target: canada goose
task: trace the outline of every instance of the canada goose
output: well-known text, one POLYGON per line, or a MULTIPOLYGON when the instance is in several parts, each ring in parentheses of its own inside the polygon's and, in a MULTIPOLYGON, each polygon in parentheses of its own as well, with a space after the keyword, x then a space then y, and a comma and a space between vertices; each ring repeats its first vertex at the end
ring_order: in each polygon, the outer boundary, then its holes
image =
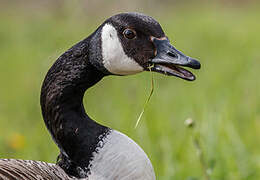
POLYGON ((168 39, 165 35, 159 23, 151 17, 138 13, 121 13, 111 17, 101 24, 95 32, 85 39, 75 45, 59 57, 48 72, 43 83, 41 91, 41 104, 42 114, 46 125, 53 139, 61 151, 56 165, 43 162, 23 160, 5 159, 0 159, 0 179, 79 179, 81 178, 91 180, 152 180, 156 179, 152 165, 149 159, 145 153, 135 142, 125 135, 117 131, 99 124, 90 118, 86 113, 83 104, 83 97, 86 90, 94 85, 107 75, 128 75, 150 70, 171 76, 175 76, 190 81, 195 80, 195 75, 179 66, 184 66, 196 69, 200 69, 200 63, 196 60, 186 56, 171 45, 168 39))

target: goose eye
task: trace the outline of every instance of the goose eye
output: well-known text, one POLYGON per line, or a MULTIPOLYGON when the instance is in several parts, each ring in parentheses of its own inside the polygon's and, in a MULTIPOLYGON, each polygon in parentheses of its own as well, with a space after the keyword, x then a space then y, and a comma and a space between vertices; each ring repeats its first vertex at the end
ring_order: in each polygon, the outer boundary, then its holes
POLYGON ((124 37, 128 39, 134 39, 136 36, 136 32, 133 30, 129 29, 125 29, 123 33, 124 37))

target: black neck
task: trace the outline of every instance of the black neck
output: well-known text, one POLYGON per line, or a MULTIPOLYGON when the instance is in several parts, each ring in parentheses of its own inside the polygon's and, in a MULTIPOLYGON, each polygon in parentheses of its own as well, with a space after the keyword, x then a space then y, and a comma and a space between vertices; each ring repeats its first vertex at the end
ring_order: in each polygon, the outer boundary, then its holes
POLYGON ((85 91, 103 78, 106 75, 91 64, 91 53, 89 53, 89 41, 86 39, 77 44, 65 53, 56 61, 47 74, 43 83, 41 94, 41 102, 42 114, 46 125, 54 140, 61 150, 59 165, 69 174, 79 177, 85 177, 88 170, 88 165, 92 158, 92 154, 96 149, 101 138, 109 132, 109 128, 100 125, 91 119, 85 112, 83 104, 83 98, 85 91))

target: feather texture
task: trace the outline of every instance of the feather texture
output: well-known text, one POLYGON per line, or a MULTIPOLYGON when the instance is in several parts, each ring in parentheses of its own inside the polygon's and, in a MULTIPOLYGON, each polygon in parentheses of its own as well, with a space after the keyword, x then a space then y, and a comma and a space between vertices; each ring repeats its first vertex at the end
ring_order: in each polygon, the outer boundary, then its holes
POLYGON ((64 172, 65 171, 55 164, 48 163, 39 161, 26 160, 12 159, 0 159, 0 180, 73 180, 77 178, 70 177, 64 172))

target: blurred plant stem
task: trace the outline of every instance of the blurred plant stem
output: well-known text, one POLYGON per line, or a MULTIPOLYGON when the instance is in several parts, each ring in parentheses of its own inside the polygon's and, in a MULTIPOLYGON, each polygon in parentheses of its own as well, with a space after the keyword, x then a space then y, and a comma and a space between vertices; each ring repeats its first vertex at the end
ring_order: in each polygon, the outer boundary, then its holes
POLYGON ((200 161, 201 167, 202 165, 203 174, 206 180, 210 180, 210 176, 208 172, 209 168, 205 159, 202 148, 201 147, 199 139, 199 136, 195 136, 197 135, 192 134, 192 140, 197 152, 198 157, 200 161))
POLYGON ((195 132, 195 122, 190 118, 189 118, 185 121, 185 125, 191 130, 191 135, 192 141, 197 152, 197 155, 199 159, 202 169, 205 180, 210 180, 210 173, 212 170, 208 165, 205 159, 206 159, 204 155, 202 147, 201 148, 200 136, 199 132, 195 132))

